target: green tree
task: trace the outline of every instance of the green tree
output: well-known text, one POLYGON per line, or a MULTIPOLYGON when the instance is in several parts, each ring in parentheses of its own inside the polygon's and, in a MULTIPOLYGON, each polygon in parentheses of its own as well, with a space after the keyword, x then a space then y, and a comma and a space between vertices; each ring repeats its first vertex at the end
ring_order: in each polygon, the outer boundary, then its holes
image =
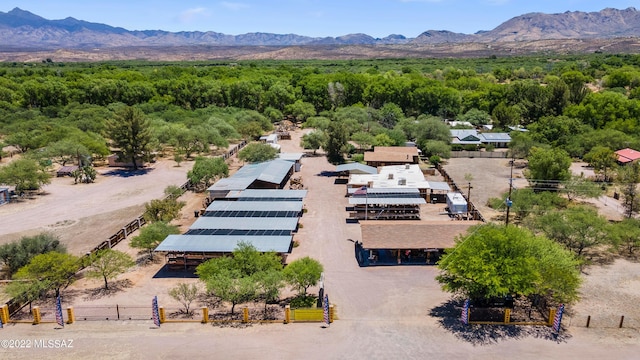
POLYGON ((367 132, 363 131, 359 131, 351 135, 351 140, 357 144, 359 149, 364 150, 362 149, 366 150, 370 148, 375 142, 375 140, 374 136, 367 132))
POLYGON ((465 121, 469 122, 475 126, 479 126, 491 123, 491 116, 485 111, 473 108, 467 111, 464 115, 458 116, 458 120, 465 121))
POLYGON ((181 209, 185 206, 185 202, 179 201, 173 197, 169 197, 164 199, 155 199, 145 204, 145 211, 143 215, 146 221, 150 223, 155 222, 163 222, 168 223, 177 218, 178 218, 181 209))
POLYGON ((265 143, 251 143, 246 146, 241 150, 239 151, 238 156, 239 159, 250 163, 254 163, 263 162, 275 159, 278 153, 278 150, 270 145, 265 143))
POLYGON ((222 257, 209 260, 197 267, 196 273, 206 285, 208 291, 221 300, 232 303, 232 315, 236 305, 257 299, 259 297, 268 298, 278 292, 280 284, 272 273, 279 272, 282 268, 281 260, 276 253, 259 253, 253 245, 241 242, 234 251, 232 257, 222 257))
POLYGON ((314 130, 302 136, 300 146, 305 149, 309 150, 313 150, 314 156, 319 148, 320 149, 326 141, 326 136, 323 131, 319 130, 314 130))
POLYGON ((268 303, 273 302, 278 300, 280 296, 280 291, 284 286, 284 280, 282 272, 278 270, 272 269, 271 270, 263 271, 253 276, 257 282, 257 294, 265 301, 265 312, 266 312, 268 303))
POLYGON ((585 154, 583 159, 592 167, 596 173, 602 173, 604 182, 608 182, 609 180, 608 172, 616 166, 617 157, 614 151, 607 147, 603 146, 595 146, 586 154, 585 154))
POLYGON ((2 264, 2 270, 7 278, 10 278, 16 271, 29 263, 33 257, 53 251, 65 253, 66 249, 64 245, 60 243, 59 237, 52 233, 44 232, 33 236, 25 236, 16 241, 11 242, 6 244, 0 245, 0 261, 2 264))
POLYGON ((608 238, 607 220, 603 217, 599 215, 595 209, 584 206, 575 206, 562 210, 557 210, 549 212, 536 218, 533 223, 533 228, 543 232, 547 237, 560 243, 579 256, 583 256, 584 251, 606 243, 608 238))
POLYGON ((613 244, 616 249, 625 253, 630 256, 634 255, 637 249, 640 248, 640 220, 632 218, 628 218, 620 222, 613 224, 611 228, 610 234, 613 244))
POLYGON ((444 290, 456 294, 475 300, 486 299, 508 295, 520 295, 525 296, 537 294, 548 296, 557 301, 570 302, 577 300, 580 279, 577 259, 560 245, 542 236, 536 236, 527 229, 513 226, 501 226, 493 224, 477 226, 469 230, 468 235, 459 237, 454 248, 448 249, 437 265, 441 272, 435 279, 441 283, 444 290))
POLYGON ((155 222, 141 228, 140 234, 131 239, 130 245, 131 247, 147 251, 149 252, 149 259, 153 259, 153 251, 167 236, 181 233, 177 226, 172 225, 162 222, 155 222))
POLYGON ((297 121, 303 122, 308 118, 316 115, 316 109, 313 104, 301 100, 297 100, 292 104, 286 105, 284 111, 285 114, 294 116, 297 121))
POLYGON ((621 166, 618 170, 617 179, 618 184, 623 200, 623 204, 627 218, 631 218, 640 208, 640 199, 638 196, 638 183, 640 183, 640 164, 636 162, 625 166, 621 166))
POLYGON ((439 140, 427 140, 420 144, 423 155, 429 157, 436 156, 447 159, 450 157, 451 150, 451 146, 447 143, 439 140))
POLYGON ((329 125, 326 134, 326 144, 322 147, 325 149, 329 162, 336 164, 344 161, 343 155, 346 150, 348 134, 345 124, 339 121, 332 121, 329 125))
POLYGON ((12 161, 1 168, 0 169, 0 184, 3 184, 15 187, 15 192, 20 192, 30 190, 36 190, 40 189, 42 185, 51 183, 50 176, 41 165, 40 165, 34 160, 26 158, 23 158, 12 161))
POLYGON ((148 154, 150 144, 152 140, 150 122, 140 110, 134 107, 126 106, 119 110, 108 123, 108 133, 115 147, 119 148, 125 158, 131 161, 134 170, 138 170, 138 161, 145 158, 148 154))
POLYGON ((510 134, 511 140, 509 143, 509 148, 510 156, 515 159, 522 159, 527 158, 530 154, 531 150, 535 145, 536 143, 528 132, 523 132, 515 131, 510 134))
POLYGON ((197 157, 192 169, 187 174, 187 178, 197 191, 203 191, 211 185, 217 179, 227 177, 229 173, 229 169, 224 159, 219 157, 213 158, 197 157))
POLYGON ((119 275, 125 273, 129 268, 133 267, 136 263, 130 255, 120 251, 107 248, 90 254, 87 260, 88 268, 85 274, 86 277, 96 279, 102 279, 104 282, 104 289, 108 291, 108 280, 113 280, 119 275))
POLYGON ((560 182, 570 179, 571 174, 569 169, 572 161, 568 154, 564 150, 555 148, 547 149, 536 147, 531 149, 528 159, 528 172, 527 177, 529 181, 539 188, 556 188, 560 182))
POLYGON ((602 186, 583 176, 577 176, 573 175, 569 180, 564 183, 561 191, 565 193, 569 200, 579 199, 596 198, 600 196, 605 192, 602 186))
POLYGON ((183 313, 189 316, 193 315, 190 307, 193 301, 195 301, 199 297, 200 293, 197 284, 192 284, 180 283, 168 291, 169 295, 175 300, 179 302, 183 305, 184 309, 183 313))
POLYGON ((19 286, 15 289, 12 285, 25 281, 29 283, 26 287, 26 294, 34 294, 38 292, 42 295, 44 295, 43 291, 54 290, 56 298, 60 294, 60 290, 65 288, 75 280, 74 276, 79 269, 79 258, 70 254, 62 253, 54 251, 34 256, 29 263, 17 271, 12 279, 20 281, 10 283, 7 287, 7 292, 11 295, 20 298, 24 295, 19 292, 24 291, 25 287, 19 286), (35 288, 38 291, 31 291, 35 288))
POLYGON ((308 288, 317 284, 320 280, 323 269, 323 265, 316 260, 309 257, 305 257, 293 261, 284 268, 283 273, 285 280, 293 287, 298 290, 299 295, 306 295, 308 288))
POLYGON ((45 150, 44 155, 52 159, 52 161, 64 166, 69 162, 77 161, 80 166, 84 163, 82 159, 88 158, 90 154, 88 149, 83 145, 71 140, 62 140, 49 145, 45 150))

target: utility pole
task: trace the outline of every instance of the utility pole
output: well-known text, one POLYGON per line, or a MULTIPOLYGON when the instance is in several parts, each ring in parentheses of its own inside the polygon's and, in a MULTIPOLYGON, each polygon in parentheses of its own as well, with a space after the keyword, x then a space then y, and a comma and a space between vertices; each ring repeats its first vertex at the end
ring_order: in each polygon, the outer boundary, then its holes
POLYGON ((511 198, 513 185, 513 168, 515 159, 512 156, 510 172, 509 185, 509 194, 506 200, 506 204, 507 208, 506 214, 505 225, 509 226, 509 215, 512 204, 511 198))
POLYGON ((471 202, 470 201, 470 190, 472 189, 471 182, 468 182, 468 187, 467 204, 467 221, 469 218, 469 210, 471 202))

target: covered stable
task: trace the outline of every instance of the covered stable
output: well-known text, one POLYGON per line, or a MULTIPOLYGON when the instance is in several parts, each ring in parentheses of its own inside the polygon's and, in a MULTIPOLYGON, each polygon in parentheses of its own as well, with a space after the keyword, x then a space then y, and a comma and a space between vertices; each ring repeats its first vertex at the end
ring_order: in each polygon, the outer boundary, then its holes
POLYGON ((299 217, 302 216, 303 200, 306 195, 307 190, 272 190, 251 189, 229 193, 226 198, 213 201, 199 218, 193 223, 185 234, 168 236, 154 251, 166 253, 166 260, 170 269, 181 269, 192 268, 209 259, 231 254, 241 242, 249 243, 261 252, 273 251, 279 254, 284 261, 293 248, 293 234, 297 231, 299 217))
POLYGON ((455 247, 455 239, 460 235, 464 235, 470 227, 482 223, 478 221, 462 222, 443 221, 427 222, 397 221, 399 222, 371 221, 361 224, 362 238, 361 242, 356 242, 356 258, 360 266, 403 265, 432 265, 436 263, 447 248, 455 247))
POLYGON ((360 220, 420 220, 420 205, 426 204, 425 199, 421 197, 419 190, 415 188, 368 188, 368 189, 355 192, 349 199, 350 209, 350 218, 360 220))
POLYGON ((241 168, 230 177, 221 179, 207 189, 210 199, 225 198, 229 192, 250 189, 282 189, 286 184, 293 173, 294 163, 290 161, 279 159, 260 163, 248 164, 241 168))

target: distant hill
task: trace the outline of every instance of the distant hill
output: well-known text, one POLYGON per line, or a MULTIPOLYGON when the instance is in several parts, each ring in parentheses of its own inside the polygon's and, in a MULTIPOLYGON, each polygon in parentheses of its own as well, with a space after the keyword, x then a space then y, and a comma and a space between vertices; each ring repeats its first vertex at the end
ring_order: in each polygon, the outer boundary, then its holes
POLYGON ((0 11, 0 48, 39 49, 85 49, 127 47, 216 46, 251 46, 354 45, 409 45, 510 42, 568 39, 607 39, 625 37, 640 37, 640 12, 631 7, 624 10, 607 8, 599 12, 567 12, 560 14, 531 13, 512 18, 494 29, 473 34, 465 34, 442 30, 427 30, 415 38, 409 38, 395 33, 383 38, 375 38, 365 34, 349 34, 337 37, 310 37, 293 34, 250 33, 234 36, 211 31, 205 32, 171 32, 155 30, 133 31, 104 24, 87 22, 69 17, 61 20, 49 20, 24 10, 16 8, 6 13, 0 11))

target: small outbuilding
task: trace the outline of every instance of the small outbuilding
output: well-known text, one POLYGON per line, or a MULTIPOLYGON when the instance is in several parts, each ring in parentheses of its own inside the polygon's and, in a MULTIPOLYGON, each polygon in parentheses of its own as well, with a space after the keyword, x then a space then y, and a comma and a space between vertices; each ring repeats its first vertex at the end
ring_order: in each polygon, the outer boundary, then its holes
POLYGON ((447 207, 449 214, 455 215, 456 214, 467 214, 467 202, 461 193, 456 192, 452 192, 447 194, 447 207))

